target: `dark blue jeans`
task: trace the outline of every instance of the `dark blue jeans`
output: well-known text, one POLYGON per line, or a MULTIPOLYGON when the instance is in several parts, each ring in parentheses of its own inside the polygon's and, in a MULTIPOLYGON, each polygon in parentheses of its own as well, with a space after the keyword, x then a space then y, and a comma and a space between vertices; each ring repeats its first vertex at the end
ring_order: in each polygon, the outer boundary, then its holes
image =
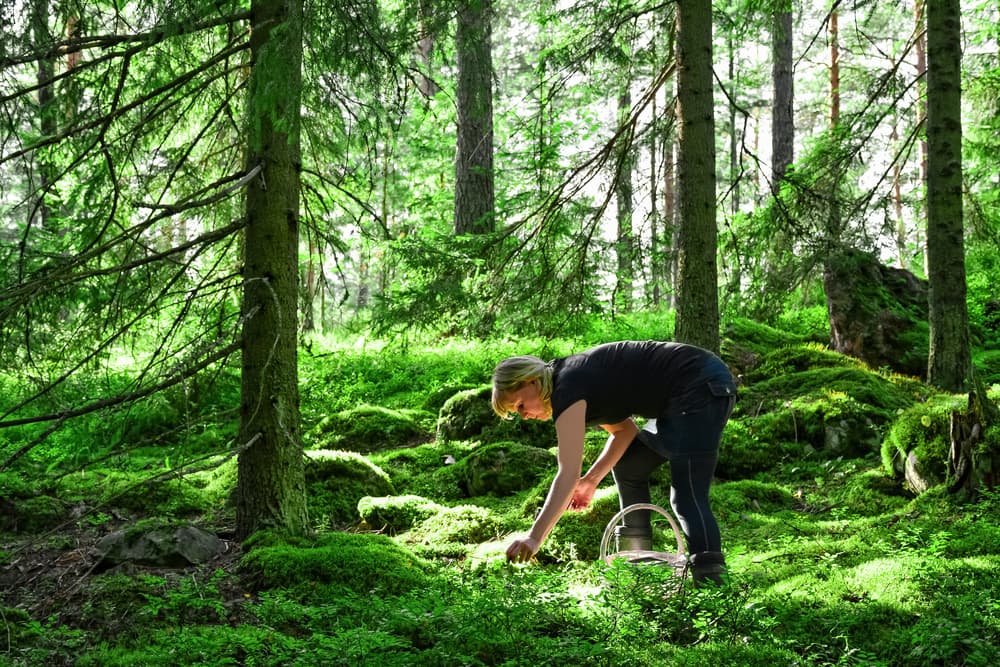
MULTIPOLYGON (((709 490, 717 464, 722 432, 735 403, 736 389, 732 380, 721 379, 709 381, 682 397, 663 415, 648 422, 613 469, 622 509, 634 503, 650 503, 650 477, 666 461, 670 461, 671 483, 670 503, 686 538, 689 554, 709 551, 722 552, 720 528, 709 504, 709 490)), ((625 525, 651 531, 650 511, 634 511, 625 516, 625 525)))

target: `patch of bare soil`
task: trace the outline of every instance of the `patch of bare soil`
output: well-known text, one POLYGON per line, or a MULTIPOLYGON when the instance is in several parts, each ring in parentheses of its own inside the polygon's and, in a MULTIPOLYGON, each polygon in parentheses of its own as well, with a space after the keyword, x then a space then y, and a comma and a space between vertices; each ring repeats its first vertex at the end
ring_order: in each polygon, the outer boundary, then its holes
POLYGON ((217 578, 217 587, 227 608, 235 611, 245 599, 234 572, 241 553, 239 544, 229 539, 231 531, 213 530, 224 540, 225 550, 209 562, 182 568, 157 567, 125 563, 108 570, 101 562, 101 555, 95 546, 102 537, 128 524, 132 521, 116 515, 97 525, 85 519, 69 521, 42 534, 0 534, 0 609, 22 611, 36 621, 50 622, 75 629, 90 630, 100 626, 107 632, 106 619, 90 610, 96 605, 91 585, 97 576, 110 572, 133 576, 148 575, 162 578, 167 585, 184 577, 193 577, 203 582, 220 570, 232 576, 217 578))

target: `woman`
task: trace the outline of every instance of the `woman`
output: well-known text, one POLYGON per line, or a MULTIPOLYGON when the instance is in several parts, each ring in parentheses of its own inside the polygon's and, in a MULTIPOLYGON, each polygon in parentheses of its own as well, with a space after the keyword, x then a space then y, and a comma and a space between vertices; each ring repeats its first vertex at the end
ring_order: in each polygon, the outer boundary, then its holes
MULTIPOLYGON (((693 579, 698 585, 708 579, 720 584, 725 569, 720 531, 709 504, 709 489, 716 467, 722 431, 736 400, 736 384, 726 365, 713 353, 688 344, 650 341, 626 341, 605 344, 547 363, 534 356, 516 356, 501 361, 494 371, 492 401, 494 411, 503 418, 554 419, 558 442, 558 471, 543 506, 527 536, 513 541, 505 552, 510 561, 530 560, 565 510, 587 508, 600 481, 613 471, 622 509, 635 503, 650 502, 649 480, 653 472, 667 460, 671 465, 671 504, 687 540, 693 579), (581 477, 585 429, 598 424, 610 434, 605 447, 590 469, 581 477), (632 416, 649 418, 640 432, 632 416)), ((625 525, 651 545, 650 512, 637 510, 625 516, 625 525)))

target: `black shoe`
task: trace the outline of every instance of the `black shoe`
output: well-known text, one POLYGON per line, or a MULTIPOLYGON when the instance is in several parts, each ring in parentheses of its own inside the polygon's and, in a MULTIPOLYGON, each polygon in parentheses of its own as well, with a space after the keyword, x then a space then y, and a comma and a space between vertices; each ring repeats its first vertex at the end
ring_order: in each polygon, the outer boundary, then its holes
POLYGON ((724 554, 720 552, 699 552, 691 555, 689 559, 689 567, 694 585, 699 588, 708 585, 723 586, 726 582, 726 568, 724 554))

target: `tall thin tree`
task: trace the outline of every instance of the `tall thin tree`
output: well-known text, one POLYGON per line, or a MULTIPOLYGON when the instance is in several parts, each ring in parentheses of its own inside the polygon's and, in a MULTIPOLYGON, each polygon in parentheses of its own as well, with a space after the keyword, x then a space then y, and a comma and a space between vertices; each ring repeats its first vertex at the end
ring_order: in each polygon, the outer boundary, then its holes
POLYGON ((253 0, 251 7, 253 19, 251 42, 252 64, 247 101, 248 165, 262 167, 261 176, 247 188, 243 309, 241 422, 239 431, 242 449, 238 461, 237 535, 243 539, 261 528, 278 527, 291 534, 304 534, 308 527, 300 427, 297 363, 297 315, 300 164, 300 103, 302 88, 302 0, 253 0))
POLYGON ((961 56, 961 13, 959 0, 937 0, 927 5, 927 137, 928 149, 927 190, 927 260, 929 291, 930 342, 927 381, 943 389, 956 392, 966 390, 970 387, 971 359, 966 292, 962 189, 961 56))
POLYGON ((454 226, 456 234, 484 233, 494 230, 495 189, 494 180, 493 116, 492 11, 492 0, 465 0, 459 6, 456 32, 457 88, 456 92, 457 116, 457 148, 456 152, 454 226))
POLYGON ((720 346, 717 261, 715 128, 713 112, 712 35, 712 4, 690 0, 681 0, 678 4, 678 36, 677 40, 679 133, 678 188, 680 226, 678 299, 675 337, 680 341, 695 344, 718 353, 720 346))

